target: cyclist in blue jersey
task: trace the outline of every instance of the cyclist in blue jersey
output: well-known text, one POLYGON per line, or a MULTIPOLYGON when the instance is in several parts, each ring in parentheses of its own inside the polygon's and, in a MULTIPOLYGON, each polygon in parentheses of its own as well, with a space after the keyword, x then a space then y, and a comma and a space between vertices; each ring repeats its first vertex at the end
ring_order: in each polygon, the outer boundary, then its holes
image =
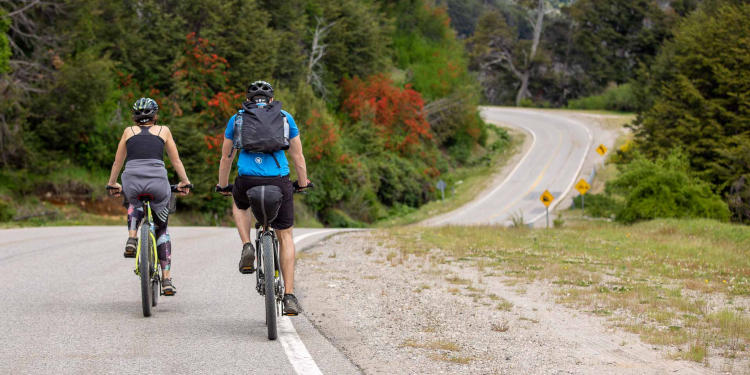
MULTIPOLYGON (((254 273, 255 250, 250 235, 251 224, 250 203, 246 192, 254 186, 267 185, 276 185, 282 190, 283 198, 277 217, 269 224, 275 229, 280 245, 281 267, 286 291, 283 300, 283 314, 291 316, 296 315, 302 310, 294 294, 294 276, 295 248, 292 232, 294 219, 293 194, 295 188, 289 178, 290 168, 284 151, 280 150, 272 153, 253 153, 243 149, 239 154, 238 165, 238 176, 235 180, 231 192, 227 191, 229 185, 228 180, 234 158, 233 145, 235 115, 228 120, 222 149, 217 190, 223 194, 233 196, 233 215, 243 246, 239 267, 241 273, 254 273)), ((291 114, 281 110, 289 125, 289 155, 293 162, 298 177, 300 190, 308 186, 306 165, 298 128, 291 114)), ((255 81, 249 87, 246 94, 247 102, 243 103, 243 107, 267 105, 273 101, 273 87, 266 81, 255 81)))

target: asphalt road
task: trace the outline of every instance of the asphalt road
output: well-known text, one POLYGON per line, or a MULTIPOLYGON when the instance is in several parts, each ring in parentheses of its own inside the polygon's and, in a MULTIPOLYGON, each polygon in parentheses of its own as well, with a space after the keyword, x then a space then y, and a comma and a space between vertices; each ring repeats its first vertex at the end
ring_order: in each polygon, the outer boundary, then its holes
POLYGON ((493 186, 476 200, 452 212, 426 222, 433 225, 452 224, 461 225, 484 224, 510 224, 513 215, 522 215, 525 223, 541 226, 545 225, 545 207, 540 200, 541 195, 546 189, 556 198, 550 206, 551 211, 561 202, 563 197, 574 190, 574 184, 580 177, 585 160, 595 149, 591 130, 584 124, 576 120, 555 113, 511 108, 485 107, 481 110, 483 118, 490 123, 516 128, 528 134, 531 139, 531 146, 525 152, 520 161, 503 181, 493 186))
MULTIPOLYGON (((255 275, 242 275, 237 272, 240 244, 235 228, 170 227, 173 240, 173 277, 179 293, 173 297, 161 296, 151 318, 143 318, 140 302, 139 278, 133 274, 134 260, 121 257, 126 235, 124 227, 54 227, 46 228, 0 230, 0 374, 37 374, 88 373, 92 374, 241 373, 280 374, 310 373, 341 374, 359 373, 358 369, 323 337, 304 316, 283 318, 279 340, 269 341, 266 336, 263 299, 255 292, 255 275)), ((295 235, 303 241, 297 248, 330 234, 330 230, 300 230, 295 235)))

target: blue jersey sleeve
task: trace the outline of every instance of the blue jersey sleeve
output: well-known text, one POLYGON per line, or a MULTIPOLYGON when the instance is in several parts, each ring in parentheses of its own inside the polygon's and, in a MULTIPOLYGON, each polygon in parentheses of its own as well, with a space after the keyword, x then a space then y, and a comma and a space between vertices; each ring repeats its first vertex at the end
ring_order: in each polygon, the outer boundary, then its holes
POLYGON ((234 126, 234 125, 236 114, 229 119, 229 120, 224 134, 227 139, 233 140, 234 126))
POLYGON ((289 138, 292 139, 298 136, 299 136, 299 130, 292 115, 287 112, 282 110, 282 112, 286 117, 289 124, 289 138))

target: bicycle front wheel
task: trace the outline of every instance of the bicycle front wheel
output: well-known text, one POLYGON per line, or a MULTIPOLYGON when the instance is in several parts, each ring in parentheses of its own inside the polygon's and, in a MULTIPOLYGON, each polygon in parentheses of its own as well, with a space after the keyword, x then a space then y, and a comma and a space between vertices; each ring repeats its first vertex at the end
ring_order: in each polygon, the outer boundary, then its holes
POLYGON ((268 336, 269 340, 275 340, 277 337, 277 325, 276 321, 277 315, 277 309, 274 285, 275 271, 275 265, 273 240, 271 235, 263 235, 261 239, 262 254, 263 258, 262 260, 264 276, 265 302, 266 316, 266 320, 268 331, 268 336))
POLYGON ((151 253, 152 243, 149 231, 149 225, 147 222, 143 222, 141 226, 139 248, 139 271, 141 282, 142 300, 143 316, 147 317, 151 316, 152 298, 151 267, 151 253))

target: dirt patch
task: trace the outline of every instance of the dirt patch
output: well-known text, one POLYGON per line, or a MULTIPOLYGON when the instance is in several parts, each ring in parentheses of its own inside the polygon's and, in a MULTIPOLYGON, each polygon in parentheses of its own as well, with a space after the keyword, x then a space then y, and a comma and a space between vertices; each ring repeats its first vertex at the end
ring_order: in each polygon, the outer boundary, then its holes
POLYGON ((642 343, 636 335, 608 327, 605 318, 567 308, 555 303, 554 286, 544 283, 520 284, 507 278, 483 273, 475 265, 459 260, 446 261, 440 254, 409 255, 390 249, 370 233, 350 233, 333 237, 311 248, 298 259, 297 288, 309 319, 365 373, 412 374, 416 373, 543 374, 710 374, 716 371, 692 362, 671 360, 666 349, 642 343))

